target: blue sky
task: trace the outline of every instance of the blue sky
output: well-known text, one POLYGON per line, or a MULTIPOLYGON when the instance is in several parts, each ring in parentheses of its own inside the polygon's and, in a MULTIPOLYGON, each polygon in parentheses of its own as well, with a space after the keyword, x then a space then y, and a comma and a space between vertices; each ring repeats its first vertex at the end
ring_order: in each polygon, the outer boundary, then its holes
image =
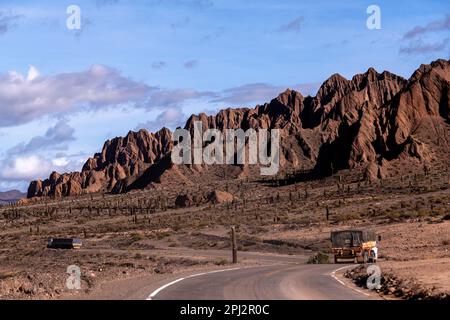
POLYGON ((407 78, 422 63, 428 63, 437 58, 450 58, 450 6, 448 1, 386 1, 202 0, 132 0, 0 1, 0 191, 16 188, 25 190, 30 179, 46 177, 52 171, 80 170, 87 157, 100 150, 104 141, 142 127, 154 131, 165 125, 171 128, 182 125, 189 114, 203 111, 211 113, 223 107, 248 106, 266 102, 288 87, 297 89, 305 95, 314 94, 320 84, 334 72, 349 78, 374 66, 378 71, 389 70, 407 78), (381 12, 381 30, 370 30, 366 27, 367 7, 372 4, 379 5, 381 12), (73 4, 81 8, 81 30, 70 30, 66 28, 67 7, 73 4))

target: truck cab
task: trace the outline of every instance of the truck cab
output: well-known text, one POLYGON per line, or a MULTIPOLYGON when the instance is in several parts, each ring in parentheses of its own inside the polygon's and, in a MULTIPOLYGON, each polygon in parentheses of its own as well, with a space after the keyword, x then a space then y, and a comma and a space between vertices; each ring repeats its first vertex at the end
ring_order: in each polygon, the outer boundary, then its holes
POLYGON ((332 251, 335 263, 340 262, 338 260, 351 259, 358 263, 365 263, 369 262, 376 263, 378 256, 378 250, 377 243, 381 239, 378 235, 378 241, 376 233, 372 231, 362 230, 345 230, 341 231, 335 231, 331 232, 331 239, 332 251))

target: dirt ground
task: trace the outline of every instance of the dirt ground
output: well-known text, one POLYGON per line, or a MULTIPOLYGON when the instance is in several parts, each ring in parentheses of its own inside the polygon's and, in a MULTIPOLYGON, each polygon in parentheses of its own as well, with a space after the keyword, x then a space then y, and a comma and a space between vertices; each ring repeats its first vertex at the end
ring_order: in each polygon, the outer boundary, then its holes
MULTIPOLYGON (((435 292, 450 292, 450 195, 449 172, 442 170, 426 173, 409 173, 374 182, 362 181, 358 174, 347 172, 321 180, 307 181, 295 181, 281 177, 275 180, 227 180, 219 182, 203 182, 186 190, 184 185, 162 186, 121 195, 86 195, 74 198, 47 199, 32 204, 0 207, 0 298, 5 299, 55 299, 89 297, 103 287, 124 279, 158 279, 166 275, 227 266, 230 260, 225 253, 230 249, 230 226, 237 226, 238 250, 248 255, 255 252, 271 255, 276 254, 310 256, 316 252, 330 253, 329 231, 351 228, 374 229, 382 238, 379 249, 381 270, 403 279, 412 279, 422 287, 435 292), (49 237, 75 237, 83 239, 83 247, 79 250, 59 250, 45 248, 49 237), (72 291, 66 287, 67 269, 72 264, 81 268, 81 290, 72 291), (206 195, 217 190, 233 194, 233 202, 208 202, 206 195), (176 197, 187 194, 194 200, 186 207, 175 207, 176 197)), ((259 263, 257 259, 248 258, 244 263, 259 263)))

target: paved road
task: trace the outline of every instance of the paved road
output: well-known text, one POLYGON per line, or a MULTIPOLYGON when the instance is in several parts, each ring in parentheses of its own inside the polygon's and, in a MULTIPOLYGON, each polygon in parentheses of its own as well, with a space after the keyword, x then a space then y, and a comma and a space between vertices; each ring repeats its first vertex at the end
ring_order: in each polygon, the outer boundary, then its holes
POLYGON ((148 298, 166 300, 179 300, 183 299, 194 300, 251 299, 249 300, 268 299, 274 300, 281 299, 295 299, 300 300, 304 299, 313 300, 317 299, 346 300, 377 299, 376 295, 369 295, 362 290, 356 289, 339 281, 333 277, 333 271, 342 267, 342 265, 279 264, 275 265, 238 268, 238 269, 187 276, 168 283, 153 292, 148 298))
MULTIPOLYGON (((172 275, 166 274, 157 275, 153 274, 134 278, 113 280, 102 284, 87 296, 79 296, 84 299, 156 299, 179 300, 183 299, 192 300, 227 299, 238 300, 247 299, 251 300, 264 299, 274 300, 279 299, 311 300, 316 299, 341 299, 345 300, 376 299, 378 296, 365 290, 355 287, 349 280, 342 277, 343 270, 334 272, 338 269, 357 266, 355 265, 335 264, 313 265, 306 264, 307 255, 288 255, 253 252, 238 252, 241 263, 236 266, 206 268, 193 271, 180 272, 172 275)), ((193 250, 185 249, 163 250, 162 253, 169 257, 187 257, 214 260, 229 258, 229 250, 193 250)))

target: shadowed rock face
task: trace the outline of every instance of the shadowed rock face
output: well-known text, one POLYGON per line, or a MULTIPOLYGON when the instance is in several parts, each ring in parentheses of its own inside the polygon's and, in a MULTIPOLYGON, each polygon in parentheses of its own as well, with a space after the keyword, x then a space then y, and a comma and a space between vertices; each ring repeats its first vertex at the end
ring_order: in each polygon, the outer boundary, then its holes
POLYGON ((84 165, 81 172, 67 173, 61 175, 55 172, 50 175, 49 179, 42 181, 39 180, 31 182, 28 191, 28 198, 32 197, 49 196, 65 196, 78 195, 84 193, 107 192, 111 191, 119 182, 122 184, 131 184, 145 172, 150 167, 154 164, 159 162, 172 148, 172 136, 170 130, 164 128, 153 134, 145 130, 141 130, 138 132, 129 132, 126 137, 120 137, 110 140, 105 143, 101 152, 88 159, 84 165))
MULTIPOLYGON (((304 97, 298 92, 288 89, 270 102, 253 108, 223 109, 215 115, 193 115, 187 120, 185 128, 192 131, 194 121, 201 121, 204 128, 230 129, 247 128, 282 129, 280 165, 285 169, 315 169, 319 174, 328 175, 342 169, 363 168, 370 179, 382 178, 388 172, 392 161, 399 159, 426 164, 434 158, 450 153, 449 143, 444 132, 448 132, 450 117, 450 61, 438 60, 428 65, 423 65, 407 80, 386 71, 378 73, 373 68, 348 80, 336 73, 322 84, 315 97, 304 97), (426 138, 430 133, 439 135, 437 141, 426 138)), ((170 131, 164 128, 153 134, 143 130, 128 133, 126 137, 115 138, 106 142, 101 152, 88 159, 81 172, 61 174, 52 173, 48 180, 31 182, 28 191, 28 197, 55 196, 66 196, 97 192, 124 192, 147 187, 155 183, 162 183, 166 180, 174 180, 188 184, 205 169, 172 165, 169 155, 173 146, 170 131)))

